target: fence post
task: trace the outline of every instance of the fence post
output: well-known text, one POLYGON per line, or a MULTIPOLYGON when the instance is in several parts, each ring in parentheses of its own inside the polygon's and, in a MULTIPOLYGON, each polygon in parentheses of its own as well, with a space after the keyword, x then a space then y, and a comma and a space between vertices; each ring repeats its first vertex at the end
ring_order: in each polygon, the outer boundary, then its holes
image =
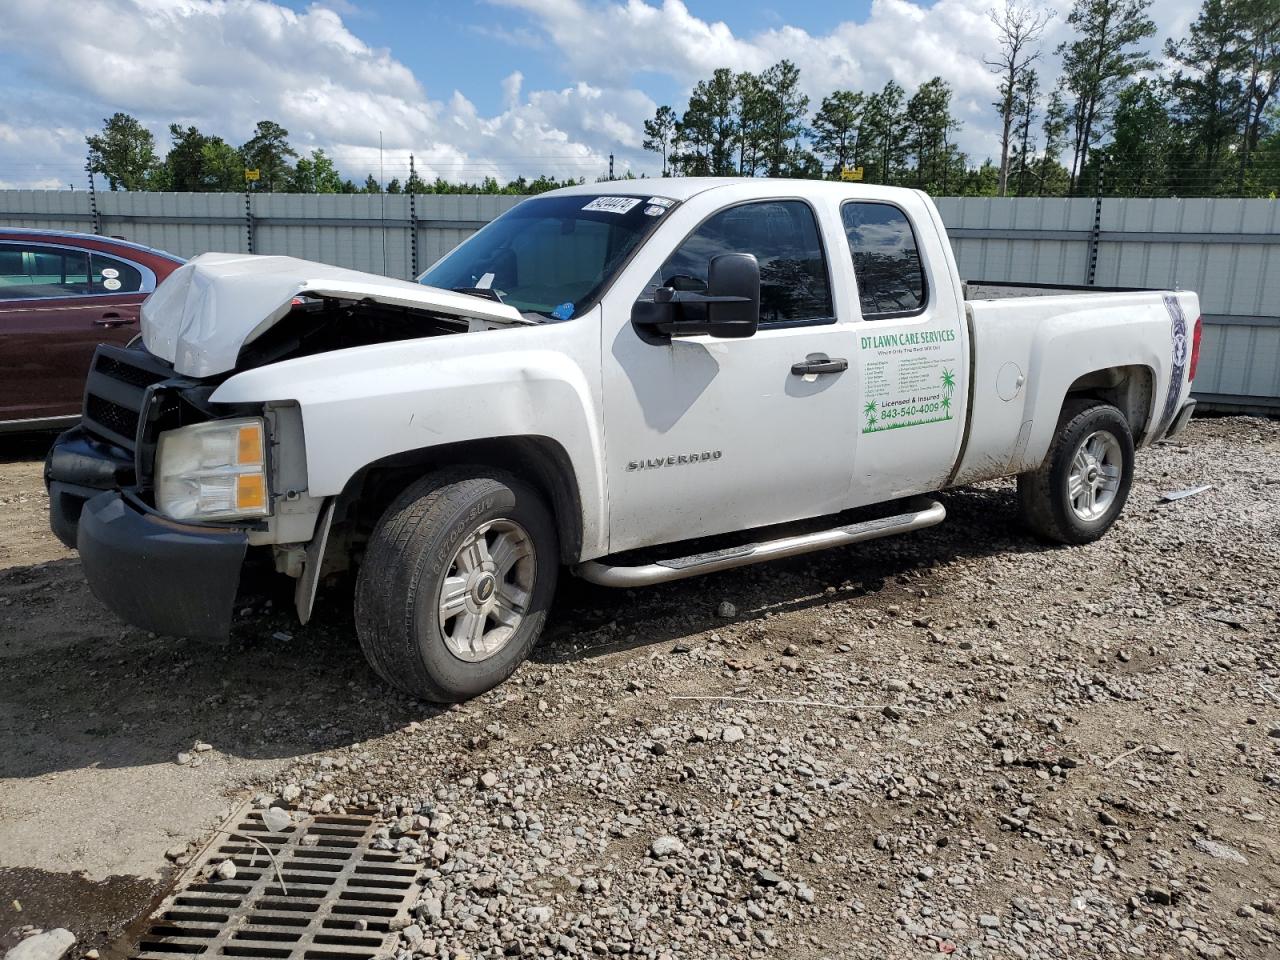
POLYGON ((96 187, 91 162, 87 159, 85 167, 89 183, 89 194, 91 210, 92 224, 92 230, 95 235, 101 235, 101 221, 96 201, 96 187))
POLYGON ((409 279, 416 280, 419 273, 418 255, 418 241, 417 234, 418 230, 416 214, 416 198, 414 190, 416 175, 413 153, 410 153, 409 199, 410 249, 411 275, 409 279))
POLYGON ((247 253, 254 254, 254 220, 251 207, 251 194, 247 181, 244 195, 245 201, 245 220, 247 253))
POLYGON ((1105 155, 1099 162, 1097 174, 1095 181, 1095 203, 1094 220, 1089 240, 1087 273, 1085 282, 1088 287, 1095 284, 1097 263, 1099 248, 1102 206, 1103 198, 1103 181, 1105 166, 1105 155))

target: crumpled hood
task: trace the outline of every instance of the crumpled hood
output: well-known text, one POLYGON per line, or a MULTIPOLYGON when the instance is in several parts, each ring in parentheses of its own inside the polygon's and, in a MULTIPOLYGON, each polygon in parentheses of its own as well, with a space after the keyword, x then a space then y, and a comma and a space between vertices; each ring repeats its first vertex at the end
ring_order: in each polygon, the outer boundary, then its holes
POLYGON ((189 261, 167 277, 141 306, 141 330, 144 343, 149 352, 172 363, 177 373, 201 378, 233 370, 241 348, 269 329, 290 310, 292 298, 303 294, 353 300, 368 300, 505 324, 529 323, 514 307, 424 285, 288 257, 208 252, 189 261))

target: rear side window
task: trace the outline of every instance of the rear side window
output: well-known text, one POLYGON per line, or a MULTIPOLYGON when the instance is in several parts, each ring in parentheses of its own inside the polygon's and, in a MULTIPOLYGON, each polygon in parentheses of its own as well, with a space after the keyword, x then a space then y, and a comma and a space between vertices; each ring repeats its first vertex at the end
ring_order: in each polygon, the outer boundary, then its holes
POLYGON ((887 203, 849 202, 842 206, 842 219, 850 247, 863 319, 879 319, 904 316, 919 312, 926 303, 926 284, 915 237, 907 217, 899 208, 887 203))
POLYGON ((0 299, 29 299, 63 297, 70 295, 82 295, 89 292, 89 272, 88 257, 84 252, 47 247, 6 245, 0 249, 0 299))
POLYGON ((92 253, 92 288, 94 293, 134 293, 142 288, 142 276, 140 270, 128 263, 102 254, 92 253))
POLYGON ((655 285, 705 292, 710 259, 722 254, 749 253, 757 257, 761 278, 761 323, 832 322, 834 315, 826 261, 812 209, 797 199, 746 203, 721 211, 704 222, 680 246, 662 267, 655 285))

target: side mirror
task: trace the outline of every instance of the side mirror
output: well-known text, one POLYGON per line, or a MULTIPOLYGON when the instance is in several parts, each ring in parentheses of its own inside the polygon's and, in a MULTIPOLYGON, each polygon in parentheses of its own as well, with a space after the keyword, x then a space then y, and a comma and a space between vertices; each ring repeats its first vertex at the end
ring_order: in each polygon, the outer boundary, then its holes
POLYGON ((706 294, 659 287, 652 302, 638 301, 633 308, 631 320, 644 339, 654 342, 682 336, 705 335, 721 338, 742 338, 752 336, 758 328, 760 295, 759 265, 752 254, 724 254, 712 258, 709 264, 706 294))

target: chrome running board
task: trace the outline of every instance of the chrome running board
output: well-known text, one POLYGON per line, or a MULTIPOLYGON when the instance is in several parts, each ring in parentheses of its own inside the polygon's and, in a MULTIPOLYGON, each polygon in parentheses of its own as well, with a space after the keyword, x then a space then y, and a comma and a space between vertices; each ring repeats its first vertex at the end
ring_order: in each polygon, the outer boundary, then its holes
POLYGON ((821 531, 634 566, 615 566, 602 561, 586 561, 573 570, 579 576, 598 585, 614 587, 633 587, 651 585, 856 543, 936 525, 946 519, 945 507, 937 500, 919 499, 909 503, 912 509, 907 513, 840 526, 821 531))

